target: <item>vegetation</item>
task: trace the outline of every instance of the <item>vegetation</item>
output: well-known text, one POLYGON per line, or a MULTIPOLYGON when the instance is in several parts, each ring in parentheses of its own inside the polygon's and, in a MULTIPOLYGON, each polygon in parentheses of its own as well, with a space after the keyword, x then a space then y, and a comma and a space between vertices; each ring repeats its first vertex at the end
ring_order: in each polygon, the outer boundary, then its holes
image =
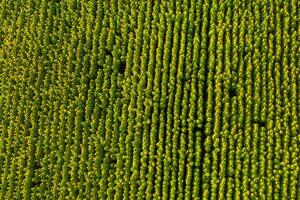
POLYGON ((2 0, 0 4, 0 199, 161 199, 165 200, 180 199, 259 199, 296 200, 300 198, 300 90, 299 13, 300 5, 297 0, 282 1, 261 0, 247 1, 229 0, 225 1, 209 0, 147 0, 2 0))

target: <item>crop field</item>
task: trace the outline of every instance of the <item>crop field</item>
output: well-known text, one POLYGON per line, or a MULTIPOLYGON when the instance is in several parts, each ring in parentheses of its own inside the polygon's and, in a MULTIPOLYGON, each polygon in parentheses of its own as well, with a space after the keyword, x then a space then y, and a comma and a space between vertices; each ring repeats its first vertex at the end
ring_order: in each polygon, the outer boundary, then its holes
POLYGON ((300 30, 300 1, 293 0, 0 0, 0 200, 47 200, 99 199, 158 200, 300 200, 300 30))

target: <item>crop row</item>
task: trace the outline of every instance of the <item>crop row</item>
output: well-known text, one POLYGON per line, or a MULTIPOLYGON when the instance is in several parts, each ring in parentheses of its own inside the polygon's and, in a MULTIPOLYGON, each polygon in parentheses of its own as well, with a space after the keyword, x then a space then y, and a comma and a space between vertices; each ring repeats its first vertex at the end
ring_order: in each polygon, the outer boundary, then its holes
POLYGON ((299 33, 297 14, 300 5, 296 0, 284 1, 257 0, 253 1, 178 0, 174 1, 86 0, 78 1, 17 0, 0 2, 0 199, 219 199, 298 199, 300 190, 299 169, 299 33))

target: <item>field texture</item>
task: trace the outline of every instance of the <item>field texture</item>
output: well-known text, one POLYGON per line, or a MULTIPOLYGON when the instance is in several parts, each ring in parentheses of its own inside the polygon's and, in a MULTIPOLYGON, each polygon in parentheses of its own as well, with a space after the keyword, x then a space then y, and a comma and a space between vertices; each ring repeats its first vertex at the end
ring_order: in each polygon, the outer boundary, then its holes
POLYGON ((0 0, 0 199, 34 200, 57 199, 116 199, 153 199, 172 200, 176 199, 247 200, 300 200, 300 77, 299 73, 300 59, 300 30, 299 26, 300 1, 293 0, 112 0, 0 0))

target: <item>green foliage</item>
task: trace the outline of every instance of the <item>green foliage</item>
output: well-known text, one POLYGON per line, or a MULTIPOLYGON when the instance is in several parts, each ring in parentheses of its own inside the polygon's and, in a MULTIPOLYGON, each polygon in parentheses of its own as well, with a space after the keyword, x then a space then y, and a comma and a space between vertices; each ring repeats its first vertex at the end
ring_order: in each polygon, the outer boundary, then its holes
POLYGON ((299 161, 299 99, 300 95, 299 76, 299 3, 295 0, 286 1, 190 0, 167 1, 103 0, 78 1, 16 0, 14 1, 0 1, 0 199, 164 199, 237 199, 287 199, 296 200, 300 198, 299 161))

